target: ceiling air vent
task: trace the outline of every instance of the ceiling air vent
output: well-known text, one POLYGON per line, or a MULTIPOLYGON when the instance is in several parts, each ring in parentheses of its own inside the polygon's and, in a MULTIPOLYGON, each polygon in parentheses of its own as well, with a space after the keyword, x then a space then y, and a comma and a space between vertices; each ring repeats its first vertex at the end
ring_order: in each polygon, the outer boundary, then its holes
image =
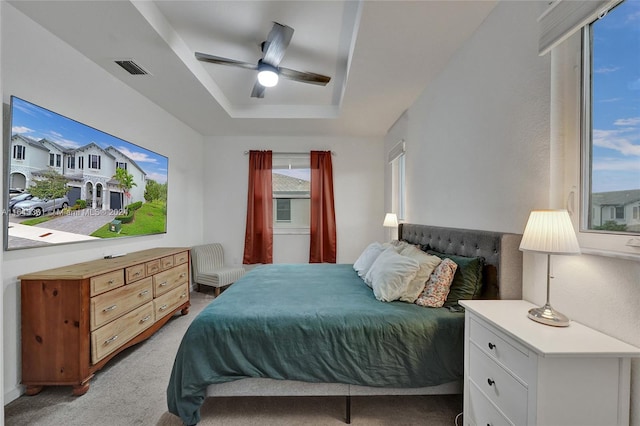
POLYGON ((132 60, 117 60, 114 62, 120 66, 132 75, 146 75, 151 74, 143 68, 132 60))

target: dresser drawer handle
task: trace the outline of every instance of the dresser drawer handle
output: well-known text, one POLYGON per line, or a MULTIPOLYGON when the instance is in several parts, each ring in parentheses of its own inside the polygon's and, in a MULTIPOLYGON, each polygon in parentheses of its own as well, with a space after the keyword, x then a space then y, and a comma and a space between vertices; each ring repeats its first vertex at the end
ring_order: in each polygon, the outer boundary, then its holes
POLYGON ((151 317, 152 316, 149 315, 145 316, 142 320, 141 318, 140 323, 143 323, 149 320, 151 317))
POLYGON ((105 340, 104 344, 106 345, 111 343, 117 339, 118 337, 118 335, 115 335, 110 338, 106 340, 105 340))
POLYGON ((493 386, 495 383, 495 381, 490 378, 489 379, 488 377, 487 382, 489 386, 493 386))
POLYGON ((496 345, 490 342, 488 344, 489 349, 492 350, 496 347, 496 345))
POLYGON ((139 271, 138 271, 134 273, 134 276, 138 276, 142 273, 139 271))
POLYGON ((143 296, 149 293, 149 291, 148 290, 144 290, 140 292, 139 295, 139 296, 143 296))
POLYGON ((165 304, 163 305, 159 308, 159 311, 162 311, 167 309, 168 305, 165 304))
POLYGON ((111 285, 114 284, 115 280, 114 279, 110 279, 107 283, 109 284, 107 285, 111 285))
POLYGON ((117 308, 117 305, 113 304, 115 305, 112 305, 103 309, 103 312, 108 312, 113 310, 117 308))
POLYGON ((182 293, 180 297, 181 298, 185 298, 186 297, 186 293, 182 293))
POLYGON ((181 275, 180 273, 180 278, 182 278, 186 276, 186 273, 182 273, 181 275))
POLYGON ((163 287, 167 285, 169 283, 166 281, 164 282, 159 284, 159 287, 163 287))

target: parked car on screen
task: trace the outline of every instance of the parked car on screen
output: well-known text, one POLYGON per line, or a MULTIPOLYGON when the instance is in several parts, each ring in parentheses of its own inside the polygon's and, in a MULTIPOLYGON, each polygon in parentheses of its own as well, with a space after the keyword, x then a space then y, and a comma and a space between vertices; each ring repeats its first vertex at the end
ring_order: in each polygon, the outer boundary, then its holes
POLYGON ((62 209, 68 207, 69 201, 66 195, 62 197, 49 199, 41 199, 37 197, 34 197, 29 200, 22 201, 15 204, 13 208, 13 213, 18 216, 34 216, 38 217, 48 212, 52 212, 57 209, 62 209))
POLYGON ((10 188, 9 190, 9 194, 10 198, 12 198, 23 193, 24 191, 24 190, 16 188, 10 188))
POLYGON ((9 202, 8 207, 10 212, 12 211, 14 206, 19 202, 32 199, 33 197, 34 196, 28 193, 23 193, 18 195, 17 195, 10 199, 9 202))

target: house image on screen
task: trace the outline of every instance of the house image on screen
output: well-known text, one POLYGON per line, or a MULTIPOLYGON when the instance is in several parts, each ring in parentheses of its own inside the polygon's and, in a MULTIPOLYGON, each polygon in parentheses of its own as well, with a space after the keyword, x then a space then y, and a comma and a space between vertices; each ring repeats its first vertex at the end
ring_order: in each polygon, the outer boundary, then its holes
POLYGON ((54 170, 69 180, 68 185, 70 190, 67 195, 72 206, 79 199, 86 200, 88 207, 105 210, 122 208, 132 202, 143 201, 146 182, 146 173, 130 158, 112 146, 103 149, 94 142, 75 149, 68 149, 46 139, 34 140, 16 134, 11 137, 11 150, 9 183, 11 188, 28 189, 32 183, 49 170, 54 170), (124 191, 113 177, 117 168, 124 169, 133 176, 134 185, 129 191, 129 196, 124 195, 124 191))

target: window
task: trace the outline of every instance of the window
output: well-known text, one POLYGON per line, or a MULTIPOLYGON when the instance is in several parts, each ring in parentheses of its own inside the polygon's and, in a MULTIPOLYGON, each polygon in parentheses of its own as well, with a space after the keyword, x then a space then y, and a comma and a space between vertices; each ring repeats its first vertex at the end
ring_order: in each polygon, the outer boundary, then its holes
POLYGON ((49 155, 49 166, 53 167, 55 162, 55 154, 51 153, 49 155))
POLYGON ((79 158, 78 156, 78 168, 81 170, 85 169, 84 168, 84 156, 80 156, 79 158))
POLYGON ((405 145, 404 140, 395 145, 389 153, 389 161, 391 165, 392 181, 391 191, 392 199, 392 211, 396 213, 399 220, 405 219, 405 145))
POLYGON ((90 154, 89 157, 89 168, 92 169, 100 169, 100 163, 101 157, 98 155, 94 155, 90 154))
POLYGON ((276 203, 276 222, 286 222, 291 223, 291 199, 283 198, 279 198, 275 199, 276 203))
POLYGON ((116 168, 119 169, 127 170, 127 163, 125 162, 116 162, 116 168))
POLYGON ((638 2, 625 1, 597 19, 585 28, 583 40, 583 107, 582 120, 583 124, 582 195, 582 213, 580 227, 582 232, 629 234, 640 234, 640 220, 636 206, 640 200, 640 113, 638 97, 640 92, 640 42, 637 17, 640 10, 638 2))
POLYGON ((282 232, 308 232, 310 221, 310 154, 278 154, 274 153, 272 161, 272 183, 274 230, 282 232))
POLYGON ((14 145, 13 150, 13 159, 19 160, 23 160, 25 159, 26 147, 22 145, 14 145))
POLYGON ((75 156, 71 156, 67 157, 67 168, 70 169, 75 169, 75 156))

